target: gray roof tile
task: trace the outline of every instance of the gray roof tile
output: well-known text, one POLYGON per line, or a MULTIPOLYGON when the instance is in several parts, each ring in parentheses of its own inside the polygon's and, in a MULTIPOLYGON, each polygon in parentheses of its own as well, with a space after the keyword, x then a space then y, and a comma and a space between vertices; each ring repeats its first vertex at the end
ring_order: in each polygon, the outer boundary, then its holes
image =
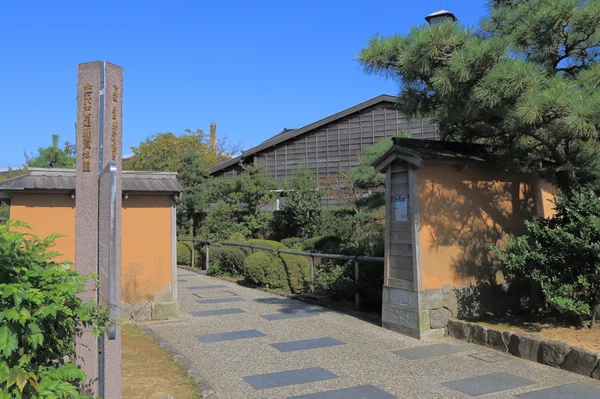
MULTIPOLYGON (((75 191, 75 170, 55 169, 29 168, 28 174, 5 180, 0 182, 0 191, 75 191)), ((176 173, 164 172, 151 172, 123 171, 122 175, 124 192, 178 193, 183 189, 176 178, 176 173)))

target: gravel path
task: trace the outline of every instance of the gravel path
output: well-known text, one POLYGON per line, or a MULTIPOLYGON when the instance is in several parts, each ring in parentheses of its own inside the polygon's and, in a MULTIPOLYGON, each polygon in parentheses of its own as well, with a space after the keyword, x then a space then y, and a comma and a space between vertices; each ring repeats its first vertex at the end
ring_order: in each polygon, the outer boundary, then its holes
POLYGON ((451 339, 420 341, 379 327, 351 316, 245 287, 229 282, 179 269, 179 295, 180 319, 147 323, 149 327, 190 360, 212 387, 218 399, 292 398, 299 399, 355 399, 427 398, 434 399, 483 397, 496 399, 503 398, 543 399, 551 398, 572 399, 600 398, 600 382, 574 374, 502 354, 493 350, 451 339))

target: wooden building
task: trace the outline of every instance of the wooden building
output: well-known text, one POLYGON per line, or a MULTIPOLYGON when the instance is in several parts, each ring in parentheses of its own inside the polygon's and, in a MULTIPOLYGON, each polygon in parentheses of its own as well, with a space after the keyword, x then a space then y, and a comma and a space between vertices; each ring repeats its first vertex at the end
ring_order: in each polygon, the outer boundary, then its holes
POLYGON ((253 165, 263 167, 266 174, 279 182, 293 176, 295 169, 306 168, 312 171, 319 179, 336 178, 342 173, 358 165, 360 155, 364 149, 373 145, 382 139, 396 136, 403 132, 409 133, 413 138, 424 139, 440 139, 435 125, 424 119, 410 120, 395 107, 396 97, 387 95, 381 95, 298 129, 279 134, 250 149, 243 151, 242 155, 215 166, 208 171, 215 177, 233 177, 243 173, 243 165, 253 165))

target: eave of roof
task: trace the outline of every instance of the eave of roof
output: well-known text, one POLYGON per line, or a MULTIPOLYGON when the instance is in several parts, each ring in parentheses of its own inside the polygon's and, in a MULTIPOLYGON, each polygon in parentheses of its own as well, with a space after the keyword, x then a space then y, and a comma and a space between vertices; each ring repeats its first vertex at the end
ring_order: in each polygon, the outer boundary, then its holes
MULTIPOLYGON (((76 176, 75 170, 69 169, 59 169, 29 168, 27 174, 2 181, 0 181, 0 192, 29 191, 60 192, 71 192, 75 190, 76 186, 75 180, 76 176)), ((123 192, 132 192, 166 194, 177 194, 183 190, 176 178, 177 173, 167 172, 122 171, 123 187, 123 192)))
POLYGON ((384 102, 396 103, 397 97, 383 94, 378 96, 317 121, 298 129, 293 130, 285 133, 277 135, 248 150, 242 152, 242 155, 224 162, 209 169, 209 173, 212 174, 243 161, 243 159, 263 150, 277 145, 337 120, 363 110, 374 105, 384 102))
POLYGON ((374 167, 376 172, 380 172, 387 168, 394 160, 400 159, 417 167, 421 167, 425 161, 432 160, 438 162, 460 163, 471 162, 486 162, 492 160, 492 155, 486 146, 478 144, 455 142, 401 138, 393 138, 393 146, 385 153, 373 162, 374 167))

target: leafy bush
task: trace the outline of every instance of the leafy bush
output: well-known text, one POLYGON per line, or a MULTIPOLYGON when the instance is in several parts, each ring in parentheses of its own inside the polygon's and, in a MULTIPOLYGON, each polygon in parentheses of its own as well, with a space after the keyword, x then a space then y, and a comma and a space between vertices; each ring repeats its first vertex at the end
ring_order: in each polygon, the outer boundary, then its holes
POLYGON ((310 274, 310 269, 309 262, 303 257, 283 254, 279 255, 274 252, 259 251, 246 257, 244 261, 244 269, 246 278, 251 282, 267 288, 287 290, 296 293, 303 292, 307 285, 310 274))
POLYGON ((58 236, 54 235, 42 240, 28 234, 14 231, 13 227, 24 227, 22 223, 10 222, 0 227, 0 398, 28 398, 35 397, 58 398, 88 398, 77 391, 86 381, 85 373, 71 362, 75 357, 75 339, 86 330, 92 330, 97 337, 101 333, 107 321, 108 312, 92 302, 82 302, 77 295, 84 290, 89 278, 62 267, 51 259, 59 255, 48 251, 58 236))
POLYGON ((339 250, 340 245, 341 241, 340 237, 332 236, 319 236, 310 238, 304 241, 304 249, 312 252, 316 252, 329 253, 324 250, 326 246, 329 250, 339 250))
POLYGON ((177 264, 180 265, 191 266, 191 258, 192 254, 191 249, 191 242, 177 242, 177 264))
POLYGON ((296 249, 302 249, 303 245, 303 241, 302 238, 296 237, 292 237, 290 238, 286 238, 282 240, 281 241, 282 244, 289 248, 296 249))
POLYGON ((496 248, 506 268, 518 275, 523 275, 539 285, 551 307, 566 315, 575 317, 578 324, 582 324, 585 318, 592 317, 592 327, 594 327, 596 314, 600 307, 600 202, 592 192, 574 193, 570 196, 562 195, 555 200, 556 214, 549 218, 542 218, 532 222, 526 221, 527 234, 507 240, 506 249, 496 248))
POLYGON ((219 247, 211 246, 209 255, 210 263, 208 270, 208 274, 213 275, 242 275, 244 268, 244 260, 247 254, 241 247, 225 246, 219 247))
POLYGON ((282 243, 275 241, 259 239, 251 239, 246 242, 249 244, 268 247, 275 249, 289 249, 287 246, 282 243))
POLYGON ((353 262, 337 262, 329 260, 324 260, 319 266, 315 268, 315 291, 321 294, 325 295, 334 300, 340 301, 352 299, 355 293, 355 285, 353 277, 353 262))
POLYGON ((325 236, 332 236, 339 237, 342 243, 350 241, 351 235, 354 229, 354 217, 355 211, 348 208, 329 208, 323 211, 323 220, 320 235, 325 236))

